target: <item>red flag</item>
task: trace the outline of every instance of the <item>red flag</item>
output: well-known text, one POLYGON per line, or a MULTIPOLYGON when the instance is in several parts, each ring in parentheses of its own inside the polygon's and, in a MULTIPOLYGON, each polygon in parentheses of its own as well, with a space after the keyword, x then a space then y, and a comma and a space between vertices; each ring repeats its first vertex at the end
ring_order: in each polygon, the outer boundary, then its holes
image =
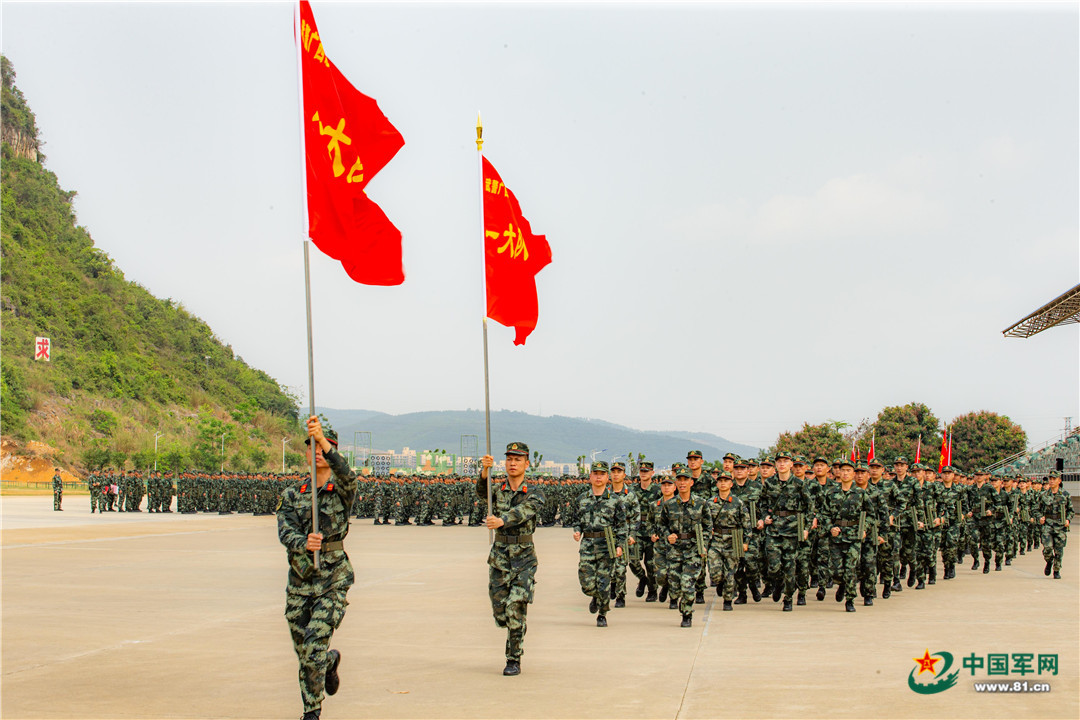
POLYGON ((920 432, 918 439, 917 447, 915 457, 915 463, 919 463, 921 458, 921 434, 920 432))
POLYGON ((872 434, 872 437, 868 453, 868 462, 874 460, 876 456, 875 449, 875 434, 872 434))
POLYGON ((940 452, 939 464, 937 472, 940 473, 946 465, 950 464, 949 459, 948 428, 946 428, 944 432, 940 452))
POLYGON ((309 3, 304 0, 300 3, 300 26, 297 33, 301 59, 309 237, 324 253, 341 262, 348 275, 357 282, 372 285, 397 285, 403 283, 401 233, 364 191, 368 183, 404 145, 403 137, 382 113, 375 100, 357 91, 326 56, 309 3))
POLYGON ((952 448, 953 436, 953 432, 950 428, 948 438, 947 460, 946 464, 951 466, 953 464, 952 457, 952 448))
POLYGON ((854 463, 857 462, 858 458, 857 456, 855 440, 853 438, 853 443, 850 455, 850 461, 854 463))
POLYGON ((545 236, 533 234, 529 222, 522 214, 517 198, 503 183, 498 173, 485 157, 483 161, 483 199, 487 304, 487 317, 516 330, 515 345, 523 344, 537 324, 538 304, 535 282, 535 275, 551 262, 551 252, 545 236))

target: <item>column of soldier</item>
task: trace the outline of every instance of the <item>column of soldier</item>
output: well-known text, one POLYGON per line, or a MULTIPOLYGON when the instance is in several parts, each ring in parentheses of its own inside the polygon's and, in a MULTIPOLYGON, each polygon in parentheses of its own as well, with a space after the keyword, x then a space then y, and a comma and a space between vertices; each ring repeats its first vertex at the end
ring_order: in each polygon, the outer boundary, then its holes
POLYGON ((186 471, 178 473, 152 471, 145 476, 139 471, 115 471, 89 474, 87 482, 90 494, 90 512, 142 512, 144 498, 146 512, 172 513, 173 498, 176 498, 176 513, 215 512, 226 515, 234 512, 267 515, 275 512, 279 496, 284 489, 306 477, 306 473, 250 473, 186 471))
POLYGON ((889 473, 880 460, 853 462, 847 459, 806 458, 784 452, 759 462, 727 454, 722 469, 704 470, 701 451, 690 451, 686 464, 676 463, 656 487, 652 463, 642 463, 639 479, 627 485, 624 464, 592 463, 590 478, 594 491, 580 495, 574 537, 582 540, 578 578, 599 626, 606 627, 609 599, 616 608, 625 606, 627 565, 638 581, 635 595, 680 610, 682 627, 691 627, 694 605, 705 603, 706 574, 723 601, 723 611, 769 595, 787 611, 806 603, 810 591, 818 602, 835 586, 834 599, 853 613, 857 594, 871 607, 880 587, 882 600, 909 587, 919 591, 937 583, 940 562, 943 580, 956 578, 956 567, 972 559, 971 569, 989 573, 1010 565, 1015 557, 1042 548, 1046 575, 1060 578, 1061 558, 1073 509, 1056 471, 1043 482, 976 471, 968 475, 951 466, 936 470, 897 456, 889 473))

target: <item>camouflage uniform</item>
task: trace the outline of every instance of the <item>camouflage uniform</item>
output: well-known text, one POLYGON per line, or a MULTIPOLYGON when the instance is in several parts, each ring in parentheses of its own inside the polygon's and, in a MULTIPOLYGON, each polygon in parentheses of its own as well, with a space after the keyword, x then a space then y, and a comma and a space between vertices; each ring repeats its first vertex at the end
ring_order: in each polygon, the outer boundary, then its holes
POLYGON ((720 498, 719 493, 711 498, 708 507, 713 532, 708 547, 709 574, 718 594, 722 594, 725 610, 730 610, 735 591, 736 568, 743 553, 742 544, 745 544, 751 526, 748 506, 738 497, 731 493, 725 498, 720 498), (736 545, 737 538, 741 544, 736 545))
POLYGON ((58 471, 52 479, 52 488, 54 495, 54 511, 62 511, 63 485, 63 481, 58 471))
POLYGON ((860 554, 862 549, 863 534, 866 530, 866 519, 874 516, 874 508, 867 492, 853 484, 845 491, 839 481, 830 487, 822 497, 822 526, 830 536, 829 546, 832 559, 832 568, 839 584, 836 595, 838 601, 842 595, 847 602, 846 609, 850 612, 854 611, 853 600, 856 595, 860 554), (833 528, 838 530, 837 535, 832 535, 833 528))
POLYGON ((816 507, 812 496, 803 482, 792 476, 782 482, 778 473, 771 481, 762 496, 762 504, 773 522, 768 526, 767 537, 768 570, 775 600, 782 591, 786 609, 790 607, 791 600, 798 589, 801 602, 807 588, 808 579, 797 573, 798 555, 807 544, 806 540, 798 535, 800 520, 804 531, 808 531, 816 514, 816 507))
MULTIPOLYGON (((578 500, 577 520, 574 526, 574 533, 580 533, 578 576, 582 592, 596 601, 589 608, 596 609, 601 617, 606 616, 612 593, 612 579, 617 567, 616 549, 626 546, 627 539, 626 504, 606 487, 600 495, 596 495, 591 489, 583 493, 578 500)), ((601 465, 607 473, 607 463, 593 463, 594 472, 601 465)))
MULTIPOLYGON (((530 488, 525 481, 514 491, 507 482, 492 484, 492 515, 501 519, 504 524, 496 532, 488 557, 489 575, 489 595, 496 624, 508 630, 505 649, 507 662, 519 663, 523 650, 523 640, 527 630, 526 623, 527 605, 533 601, 537 560, 533 539, 539 513, 545 502, 543 492, 537 488, 530 488)), ((528 446, 516 441, 507 445, 507 454, 529 455, 528 446)), ((486 508, 487 481, 482 474, 476 481, 475 490, 477 497, 484 499, 486 508)))
POLYGON ((1049 575, 1052 570, 1055 578, 1060 578, 1061 562, 1066 544, 1069 527, 1065 526, 1066 521, 1071 521, 1074 512, 1069 494, 1059 486, 1058 492, 1044 491, 1040 506, 1040 516, 1043 520, 1042 527, 1042 547, 1043 557, 1046 562, 1045 574, 1049 575))
MULTIPOLYGON (((312 502, 309 483, 290 486, 282 493, 277 510, 278 535, 287 552, 289 562, 285 614, 299 663, 299 681, 305 714, 319 711, 323 698, 329 646, 333 633, 341 623, 347 607, 346 593, 354 581, 354 570, 341 542, 348 533, 349 515, 357 485, 356 477, 335 447, 323 454, 334 476, 318 494, 319 532, 324 536, 319 569, 314 569, 313 554, 306 549, 307 536, 312 530, 311 513, 312 502)), ((333 430, 326 431, 328 441, 333 430)))
MULTIPOLYGON (((648 589, 647 602, 655 601, 657 597, 656 561, 654 547, 651 537, 651 530, 659 507, 660 489, 658 483, 654 483, 647 489, 642 489, 638 483, 633 488, 640 511, 639 521, 635 523, 631 517, 629 520, 631 536, 635 539, 635 545, 631 547, 630 570, 639 581, 639 590, 648 589)), ((653 469, 650 462, 648 469, 653 469)))
MULTIPOLYGON (((702 500, 691 492, 690 499, 684 502, 678 495, 662 503, 658 523, 660 538, 670 549, 667 561, 668 580, 670 592, 674 594, 686 625, 692 616, 698 579, 704 570, 708 539, 712 533, 711 517, 707 509, 707 501, 702 500), (677 536, 674 544, 670 543, 668 536, 673 534, 677 536)), ((680 469, 679 476, 688 471, 680 469)))
POLYGON ((622 502, 627 532, 621 545, 623 549, 622 555, 615 558, 612 574, 611 596, 618 606, 624 604, 626 593, 626 575, 630 560, 629 539, 632 532, 636 544, 637 533, 640 523, 640 516, 641 510, 637 495, 633 493, 629 486, 624 485, 622 491, 617 493, 612 489, 613 495, 622 502))

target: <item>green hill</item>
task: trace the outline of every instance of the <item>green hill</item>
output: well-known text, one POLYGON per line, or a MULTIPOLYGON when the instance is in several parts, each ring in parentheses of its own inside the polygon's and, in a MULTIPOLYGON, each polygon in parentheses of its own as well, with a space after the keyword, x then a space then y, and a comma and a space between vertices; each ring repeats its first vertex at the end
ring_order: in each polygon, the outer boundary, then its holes
POLYGON ((239 469, 280 466, 280 436, 298 432, 296 399, 264 372, 248 366, 200 320, 175 301, 157 298, 135 282, 128 281, 107 255, 97 248, 86 229, 77 225, 71 203, 76 193, 61 188, 55 175, 43 167, 35 118, 14 82, 15 72, 6 57, 2 58, 2 223, 0 227, 0 320, 3 330, 0 346, 0 429, 5 437, 19 441, 39 440, 54 449, 50 457, 71 467, 138 462, 143 467, 153 450, 155 433, 164 433, 158 451, 185 466, 218 467, 221 435, 225 434, 225 465, 239 469), (35 337, 51 338, 52 362, 34 360, 35 337))

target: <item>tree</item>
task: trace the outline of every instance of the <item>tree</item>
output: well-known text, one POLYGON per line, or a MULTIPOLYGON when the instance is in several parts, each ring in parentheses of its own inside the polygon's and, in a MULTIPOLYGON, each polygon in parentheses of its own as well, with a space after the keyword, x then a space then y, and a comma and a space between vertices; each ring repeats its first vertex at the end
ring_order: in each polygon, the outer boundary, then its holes
MULTIPOLYGON (((868 428, 863 428, 864 432, 868 429, 875 434, 876 455, 886 464, 890 464, 897 456, 904 455, 913 465, 920 435, 923 460, 936 463, 938 451, 941 445, 942 433, 939 420, 934 416, 929 407, 922 403, 913 402, 903 406, 893 406, 884 408, 878 415, 877 420, 868 428)), ((865 443, 866 448, 869 443, 868 438, 865 443)))
POLYGON ((99 443, 93 443, 82 454, 82 461, 89 471, 99 471, 109 464, 111 457, 111 452, 99 443))
POLYGON ((304 454, 288 451, 285 454, 285 462, 287 467, 291 469, 306 468, 306 457, 304 454))
POLYGON ((141 471, 147 469, 153 469, 154 461, 154 451, 147 449, 135 452, 131 455, 131 459, 135 468, 136 469, 141 471))
POLYGON ((126 453, 116 450, 115 450, 110 453, 109 464, 116 467, 117 470, 123 470, 127 462, 128 457, 126 453))
POLYGON ((850 446, 840 429, 848 425, 845 423, 830 421, 817 425, 805 423, 799 431, 781 433, 776 442, 762 457, 769 457, 779 450, 806 456, 809 461, 819 455, 829 458, 834 458, 847 452, 850 446))
POLYGON ((269 455, 266 451, 257 447, 250 450, 249 449, 248 456, 255 469, 260 469, 264 467, 268 461, 269 455))
POLYGON ((178 472, 182 470, 186 458, 182 448, 176 445, 175 444, 159 456, 159 469, 170 472, 178 472))
POLYGON ((1017 424, 1012 422, 1008 417, 987 411, 979 411, 965 414, 954 419, 950 427, 953 443, 953 464, 967 471, 987 467, 1014 454, 1024 451, 1027 445, 1026 432, 1017 424))

